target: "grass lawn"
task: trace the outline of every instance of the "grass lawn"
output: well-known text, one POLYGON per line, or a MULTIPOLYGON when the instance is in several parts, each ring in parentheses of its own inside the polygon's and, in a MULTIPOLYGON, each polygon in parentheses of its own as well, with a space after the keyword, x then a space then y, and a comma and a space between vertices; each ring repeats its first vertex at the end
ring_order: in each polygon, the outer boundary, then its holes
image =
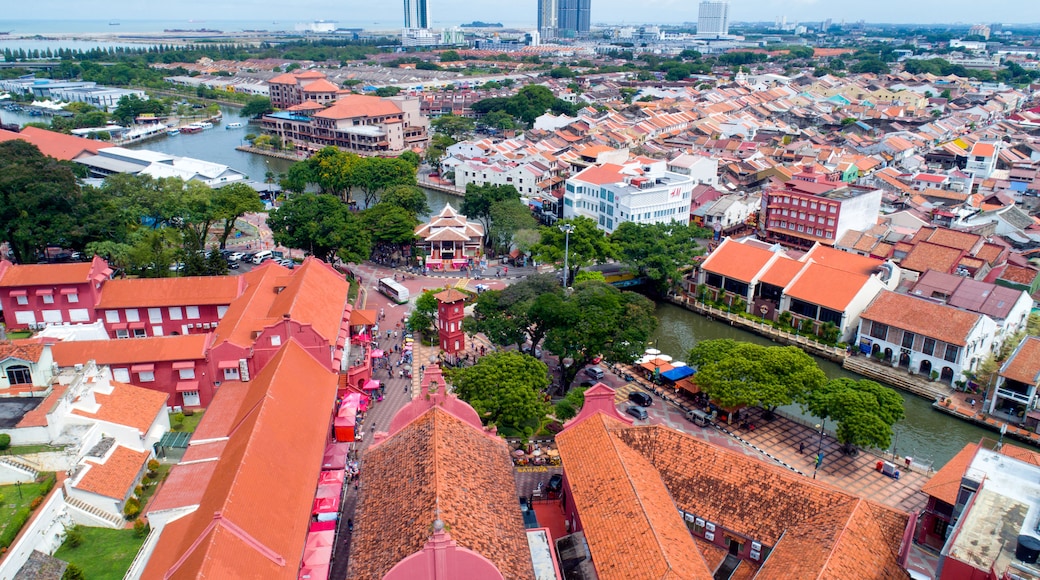
POLYGON ((13 446, 2 452, 0 455, 13 455, 13 456, 55 451, 62 451, 65 447, 59 447, 43 444, 37 445, 13 446))
POLYGON ((43 494, 48 485, 45 481, 38 482, 24 483, 20 485, 8 485, 0 486, 0 496, 4 497, 0 508, 0 545, 5 546, 13 542, 18 530, 27 522, 30 515, 29 508, 30 502, 43 494))
POLYGON ((185 416, 183 421, 179 427, 173 420, 173 416, 171 413, 171 429, 175 431, 193 433, 196 429, 203 416, 203 411, 196 411, 190 416, 185 416))
POLYGON ((21 331, 10 331, 6 334, 8 339, 20 339, 29 338, 32 336, 32 332, 27 330, 21 331))
POLYGON ((83 537, 83 543, 74 548, 63 545, 55 552, 54 557, 76 565, 83 571, 84 577, 90 580, 122 580, 143 542, 145 538, 135 538, 133 529, 122 529, 118 530, 80 526, 83 537))
POLYGON ((158 483, 163 481, 172 467, 173 465, 162 463, 157 471, 157 476, 155 480, 156 485, 144 486, 144 490, 139 498, 142 506, 147 506, 147 502, 155 492, 158 487, 158 483))

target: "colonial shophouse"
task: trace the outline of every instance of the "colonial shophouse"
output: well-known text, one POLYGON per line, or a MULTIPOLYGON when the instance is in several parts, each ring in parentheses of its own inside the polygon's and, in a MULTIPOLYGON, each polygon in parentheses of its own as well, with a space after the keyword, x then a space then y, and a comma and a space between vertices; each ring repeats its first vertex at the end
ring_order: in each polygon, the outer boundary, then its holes
POLYGON ((1006 414, 1010 421, 1026 425, 1029 428, 1035 429, 1040 421, 1040 415, 1037 411, 1037 390, 1040 383, 1040 337, 1028 336, 1019 345, 999 371, 995 392, 991 400, 986 401, 986 411, 992 414, 997 413, 1006 414))
POLYGON ((999 326, 990 317, 921 298, 883 290, 862 314, 859 329, 859 349, 892 364, 926 376, 933 376, 950 385, 957 380, 963 380, 963 372, 975 370, 982 361, 1000 345, 995 340, 999 326))
POLYGON ((103 282, 109 278, 112 271, 103 259, 95 257, 91 262, 43 265, 16 265, 6 260, 0 261, 0 306, 8 329, 36 329, 51 324, 93 323, 97 318, 96 307, 100 297, 103 282))
POLYGON ((874 259, 846 253, 818 244, 797 260, 790 258, 782 249, 755 240, 726 238, 701 265, 697 280, 710 299, 724 302, 728 305, 743 304, 746 312, 774 321, 780 320, 782 313, 789 313, 791 326, 818 332, 831 325, 837 330, 836 339, 843 341, 851 340, 858 326, 860 314, 881 290, 896 288, 899 282, 899 269, 891 264, 874 259))
POLYGON ((881 190, 848 185, 839 181, 830 181, 820 174, 802 172, 781 186, 768 188, 763 199, 763 224, 767 240, 793 247, 807 249, 816 243, 832 246, 849 230, 864 230, 877 223, 882 195, 881 190))

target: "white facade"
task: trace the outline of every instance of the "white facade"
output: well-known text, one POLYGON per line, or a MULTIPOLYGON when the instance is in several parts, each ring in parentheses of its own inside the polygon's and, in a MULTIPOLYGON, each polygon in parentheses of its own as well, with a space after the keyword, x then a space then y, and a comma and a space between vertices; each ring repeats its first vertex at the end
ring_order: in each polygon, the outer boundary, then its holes
POLYGON ((455 185, 464 189, 470 183, 481 185, 489 184, 496 185, 512 185, 523 195, 540 194, 537 184, 542 178, 534 172, 532 168, 527 165, 516 165, 511 167, 495 165, 487 165, 473 161, 461 163, 454 167, 455 185))
POLYGON ((749 216, 759 212, 761 204, 761 194, 752 195, 742 194, 730 194, 700 208, 695 213, 703 214, 705 227, 723 231, 746 222, 749 216))
POLYGON ((697 31, 697 36, 723 36, 728 35, 729 31, 728 16, 728 2, 724 1, 710 0, 700 2, 699 7, 697 31))
POLYGON ((581 216, 589 217, 597 222, 599 228, 611 233, 623 222, 648 224, 677 222, 688 223, 691 192, 696 182, 691 176, 666 171, 666 161, 638 158, 621 165, 607 164, 589 168, 567 180, 564 201, 563 218, 581 216))
POLYGON ((877 223, 881 205, 882 195, 882 190, 876 188, 875 190, 859 194, 840 200, 840 208, 834 236, 834 240, 840 240, 849 230, 865 231, 877 223))

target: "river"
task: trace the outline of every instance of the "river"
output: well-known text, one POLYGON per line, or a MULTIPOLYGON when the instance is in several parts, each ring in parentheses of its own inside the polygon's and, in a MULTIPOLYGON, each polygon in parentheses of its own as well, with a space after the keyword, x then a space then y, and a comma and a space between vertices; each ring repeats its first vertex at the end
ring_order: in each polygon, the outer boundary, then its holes
MULTIPOLYGON (((224 117, 223 124, 201 133, 159 138, 130 146, 135 149, 147 149, 225 164, 247 174, 255 181, 263 181, 268 170, 278 174, 286 171, 293 162, 237 151, 235 147, 244 143, 244 135, 258 130, 238 114, 238 108, 221 107, 224 117), (244 128, 225 130, 225 125, 231 122, 243 122, 244 128)), ((984 437, 996 437, 993 433, 934 411, 928 401, 900 392, 905 401, 906 418, 895 426, 893 445, 898 455, 909 455, 931 463, 937 468, 944 464, 968 442, 975 442, 984 437)), ((660 324, 653 338, 658 349, 680 361, 686 359, 689 351, 698 341, 719 338, 729 338, 773 345, 768 339, 706 318, 669 303, 658 303, 657 314, 660 324)), ((461 199, 445 193, 427 190, 431 213, 437 213, 449 202, 458 209, 461 199)), ((822 359, 816 359, 828 377, 859 377, 842 369, 839 365, 822 359)), ((0 111, 3 121, 23 123, 48 119, 0 111)), ((800 415, 800 409, 794 406, 783 410, 800 415)))

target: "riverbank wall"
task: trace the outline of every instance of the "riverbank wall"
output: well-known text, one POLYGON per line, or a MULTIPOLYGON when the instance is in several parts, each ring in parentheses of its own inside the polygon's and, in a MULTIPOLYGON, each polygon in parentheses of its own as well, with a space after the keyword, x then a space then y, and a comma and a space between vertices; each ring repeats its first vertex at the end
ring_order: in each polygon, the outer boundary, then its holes
POLYGON ((236 150, 249 153, 292 161, 302 161, 306 159, 305 151, 288 152, 266 149, 243 145, 235 148, 236 150))

